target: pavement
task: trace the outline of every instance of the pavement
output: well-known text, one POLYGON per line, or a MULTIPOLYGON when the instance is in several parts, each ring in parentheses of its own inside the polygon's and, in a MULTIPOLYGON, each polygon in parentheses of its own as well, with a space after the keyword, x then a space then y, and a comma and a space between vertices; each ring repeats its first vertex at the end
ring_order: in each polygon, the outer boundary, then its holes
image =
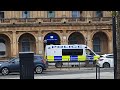
MULTIPOLYGON (((34 79, 96 79, 96 68, 94 67, 91 67, 87 68, 79 68, 81 69, 77 68, 50 68, 43 72, 43 74, 34 74, 34 79)), ((114 75, 113 68, 110 68, 106 69, 102 68, 100 74, 98 74, 97 72, 97 77, 98 75, 97 79, 114 79, 114 75), (100 78, 99 76, 100 75, 100 78)), ((12 74, 8 76, 0 76, 0 79, 20 79, 20 78, 19 74, 15 75, 16 74, 12 75, 12 74)))
MULTIPOLYGON (((96 79, 96 73, 89 73, 89 75, 85 73, 81 73, 83 74, 68 74, 64 75, 64 78, 63 75, 59 75, 45 76, 35 76, 35 79, 96 79)), ((100 76, 101 77, 97 79, 114 79, 113 73, 109 72, 101 72, 100 76)))
MULTIPOLYGON (((95 73, 91 73, 87 74, 86 73, 82 73, 80 74, 72 74, 58 75, 47 75, 49 76, 41 75, 34 75, 34 79, 96 79, 96 73, 95 75, 95 73)), ((98 79, 114 79, 113 73, 109 72, 101 72, 100 77, 101 78, 97 78, 98 79)), ((20 79, 19 75, 15 77, 7 77, 1 79, 20 79)))

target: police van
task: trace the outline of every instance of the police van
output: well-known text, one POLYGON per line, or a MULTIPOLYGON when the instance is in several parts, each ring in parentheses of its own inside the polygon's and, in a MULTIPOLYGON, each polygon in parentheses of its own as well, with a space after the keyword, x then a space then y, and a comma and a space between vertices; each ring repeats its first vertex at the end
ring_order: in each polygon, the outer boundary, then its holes
POLYGON ((55 66, 58 67, 62 66, 64 62, 71 62, 69 63, 78 62, 76 63, 81 62, 85 62, 86 60, 90 60, 90 59, 94 61, 94 62, 99 59, 100 56, 98 55, 86 45, 80 44, 77 44, 73 45, 46 45, 45 52, 45 59, 47 60, 48 64, 51 63, 55 63, 55 66))

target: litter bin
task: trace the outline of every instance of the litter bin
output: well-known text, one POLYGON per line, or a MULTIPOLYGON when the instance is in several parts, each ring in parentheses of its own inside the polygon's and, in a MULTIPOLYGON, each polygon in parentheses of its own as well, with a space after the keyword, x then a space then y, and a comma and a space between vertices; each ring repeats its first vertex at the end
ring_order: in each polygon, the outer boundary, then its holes
POLYGON ((19 52, 20 66, 20 79, 34 79, 34 61, 33 63, 34 59, 34 53, 32 52, 19 52))

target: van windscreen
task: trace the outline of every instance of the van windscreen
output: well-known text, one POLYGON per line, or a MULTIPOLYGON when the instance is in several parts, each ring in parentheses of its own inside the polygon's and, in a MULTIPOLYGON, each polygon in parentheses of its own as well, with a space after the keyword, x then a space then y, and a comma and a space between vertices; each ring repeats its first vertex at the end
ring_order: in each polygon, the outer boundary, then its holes
POLYGON ((83 55, 83 49, 62 49, 62 55, 83 55))

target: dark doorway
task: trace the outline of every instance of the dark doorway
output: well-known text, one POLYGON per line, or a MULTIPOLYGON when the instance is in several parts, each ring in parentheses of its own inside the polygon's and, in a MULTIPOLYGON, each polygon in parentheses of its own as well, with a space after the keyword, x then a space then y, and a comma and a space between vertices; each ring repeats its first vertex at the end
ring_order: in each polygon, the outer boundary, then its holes
POLYGON ((82 34, 78 32, 75 32, 71 34, 68 39, 68 44, 85 44, 85 40, 82 34))

